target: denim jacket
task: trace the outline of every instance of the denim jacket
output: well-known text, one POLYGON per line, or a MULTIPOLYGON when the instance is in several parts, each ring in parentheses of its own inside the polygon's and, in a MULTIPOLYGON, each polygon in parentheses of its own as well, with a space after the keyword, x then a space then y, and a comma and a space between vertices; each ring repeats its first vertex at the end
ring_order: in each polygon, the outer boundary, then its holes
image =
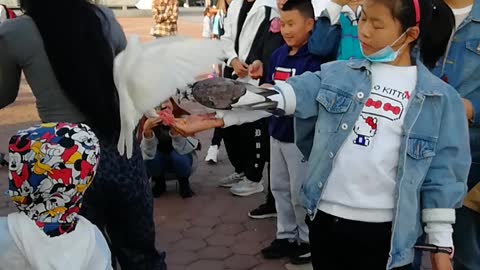
MULTIPOLYGON (((468 136, 468 124, 464 114, 463 105, 457 92, 451 87, 430 73, 426 67, 419 62, 417 66, 417 85, 405 115, 397 176, 396 181, 394 215, 390 256, 387 269, 401 266, 412 262, 414 255, 413 247, 422 232, 422 222, 454 222, 454 208, 460 207, 462 199, 466 192, 466 181, 471 160, 468 136)), ((371 62, 364 60, 351 60, 334 62, 323 65, 320 72, 313 73, 308 72, 288 80, 288 84, 277 88, 282 91, 284 87, 292 87, 296 97, 295 117, 303 119, 317 118, 313 145, 308 164, 307 178, 303 184, 300 199, 301 204, 305 207, 310 218, 314 218, 336 156, 358 118, 370 93, 371 87, 371 62)))
POLYGON ((442 78, 455 88, 461 96, 471 101, 474 108, 474 120, 470 128, 470 139, 472 159, 472 165, 469 178, 469 186, 470 188, 480 181, 480 0, 475 0, 471 13, 458 28, 450 41, 449 48, 445 57, 439 60, 437 65, 432 72, 437 76, 442 78))

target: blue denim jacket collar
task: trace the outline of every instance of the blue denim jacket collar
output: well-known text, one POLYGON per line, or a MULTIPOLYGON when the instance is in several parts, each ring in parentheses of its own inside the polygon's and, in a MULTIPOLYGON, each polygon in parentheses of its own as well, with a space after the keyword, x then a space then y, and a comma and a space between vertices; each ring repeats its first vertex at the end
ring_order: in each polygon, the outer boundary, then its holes
POLYGON ((472 8, 472 12, 470 14, 467 18, 467 20, 471 20, 476 22, 480 22, 480 0, 475 0, 472 8))

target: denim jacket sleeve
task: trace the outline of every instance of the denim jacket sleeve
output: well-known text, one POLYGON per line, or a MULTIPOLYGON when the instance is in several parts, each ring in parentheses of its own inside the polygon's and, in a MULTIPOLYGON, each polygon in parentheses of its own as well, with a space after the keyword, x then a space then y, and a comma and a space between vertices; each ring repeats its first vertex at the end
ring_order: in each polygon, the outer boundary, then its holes
POLYGON ((308 43, 309 52, 319 57, 326 58, 330 57, 333 55, 337 56, 341 37, 341 28, 340 24, 331 25, 329 17, 325 16, 322 16, 317 19, 313 32, 310 37, 308 43))
POLYGON ((443 103, 443 112, 440 125, 440 132, 438 138, 435 155, 432 160, 424 182, 421 187, 422 220, 426 223, 446 223, 453 224, 455 221, 455 208, 461 207, 463 198, 465 196, 467 189, 466 183, 471 161, 468 130, 468 125, 466 120, 462 101, 456 91, 449 86, 447 87, 452 89, 447 89, 443 103))
POLYGON ((287 82, 292 88, 296 98, 295 112, 294 115, 295 117, 303 119, 307 119, 318 115, 318 103, 316 100, 321 83, 320 71, 314 73, 310 72, 306 72, 299 76, 295 76, 289 79, 287 82))

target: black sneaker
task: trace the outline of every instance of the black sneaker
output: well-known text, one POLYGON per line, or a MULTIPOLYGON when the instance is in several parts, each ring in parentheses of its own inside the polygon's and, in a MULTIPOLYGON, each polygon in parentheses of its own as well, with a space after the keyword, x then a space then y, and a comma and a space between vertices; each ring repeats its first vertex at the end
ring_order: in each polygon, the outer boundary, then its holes
POLYGON ((185 199, 185 198, 189 198, 195 195, 195 194, 191 189, 188 178, 180 178, 178 179, 179 185, 179 192, 181 197, 185 199))
POLYGON ((292 251, 290 256, 290 260, 291 264, 295 265, 299 265, 306 264, 311 262, 311 252, 310 245, 306 243, 301 243, 300 245, 296 245, 292 251))
POLYGON ((296 242, 291 242, 287 239, 275 239, 269 246, 261 250, 263 256, 267 259, 278 259, 290 256, 292 251, 295 247, 297 245, 296 242))
POLYGON ((268 204, 264 203, 257 208, 249 212, 248 215, 250 218, 257 219, 263 219, 277 217, 277 212, 275 206, 275 205, 268 204))
POLYGON ((166 190, 166 185, 165 180, 161 177, 157 177, 159 178, 152 178, 152 182, 154 182, 154 185, 152 189, 152 193, 154 198, 157 198, 161 196, 166 190))

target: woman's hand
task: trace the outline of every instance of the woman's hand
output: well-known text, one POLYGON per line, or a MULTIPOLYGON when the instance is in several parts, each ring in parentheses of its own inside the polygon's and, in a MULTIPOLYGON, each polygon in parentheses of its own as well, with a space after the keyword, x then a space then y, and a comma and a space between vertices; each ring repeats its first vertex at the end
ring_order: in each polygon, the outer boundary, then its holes
POLYGON ((192 136, 196 133, 210 129, 219 127, 223 127, 224 124, 223 119, 219 119, 215 118, 215 114, 208 114, 204 115, 191 115, 186 118, 176 119, 175 123, 172 127, 175 133, 172 133, 173 136, 176 133, 181 135, 185 137, 192 136))
POLYGON ((158 118, 149 118, 145 121, 144 126, 143 134, 145 138, 149 139, 153 137, 153 128, 154 128, 160 124, 162 123, 162 119, 158 118))
POLYGON ((450 256, 449 254, 441 253, 432 253, 431 256, 432 270, 453 270, 452 264, 451 261, 450 256))
POLYGON ((248 72, 249 70, 249 76, 253 79, 259 79, 263 77, 263 63, 259 60, 255 60, 249 67, 248 72))

